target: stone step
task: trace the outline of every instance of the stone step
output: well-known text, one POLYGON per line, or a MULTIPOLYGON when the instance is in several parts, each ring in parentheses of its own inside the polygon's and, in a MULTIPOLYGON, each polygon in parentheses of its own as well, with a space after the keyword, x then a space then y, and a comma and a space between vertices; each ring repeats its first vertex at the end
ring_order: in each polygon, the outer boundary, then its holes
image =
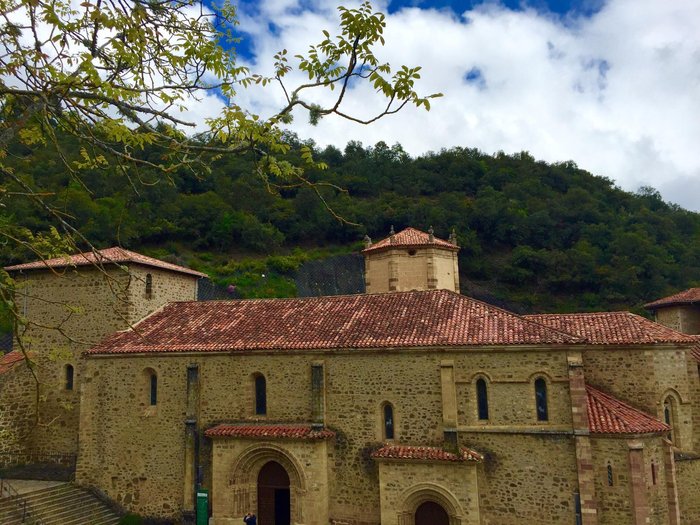
POLYGON ((54 522, 58 523, 62 523, 70 520, 73 516, 77 515, 87 517, 94 515, 103 514, 107 512, 112 514, 111 510, 98 500, 93 497, 91 501, 82 499, 78 502, 65 504, 63 507, 42 507, 37 513, 47 525, 54 522))
MULTIPOLYGON (((120 519, 118 515, 104 503, 88 491, 67 483, 60 485, 25 493, 21 495, 27 503, 31 516, 40 519, 43 525, 117 525, 120 519)), ((22 525, 20 512, 13 502, 6 498, 0 500, 0 525, 22 525)))

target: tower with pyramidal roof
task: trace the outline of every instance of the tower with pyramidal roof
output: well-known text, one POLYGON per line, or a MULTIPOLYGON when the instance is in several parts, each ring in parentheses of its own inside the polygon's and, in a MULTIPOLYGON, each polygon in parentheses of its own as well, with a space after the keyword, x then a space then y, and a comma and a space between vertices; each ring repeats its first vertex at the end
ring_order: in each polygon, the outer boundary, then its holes
POLYGON ((369 237, 365 237, 365 248, 362 252, 365 259, 365 284, 367 293, 381 293, 399 291, 405 291, 443 289, 459 292, 459 276, 457 254, 458 250, 456 232, 452 232, 448 241, 435 237, 432 225, 427 233, 411 227, 396 233, 392 225, 389 237, 373 244, 369 237))

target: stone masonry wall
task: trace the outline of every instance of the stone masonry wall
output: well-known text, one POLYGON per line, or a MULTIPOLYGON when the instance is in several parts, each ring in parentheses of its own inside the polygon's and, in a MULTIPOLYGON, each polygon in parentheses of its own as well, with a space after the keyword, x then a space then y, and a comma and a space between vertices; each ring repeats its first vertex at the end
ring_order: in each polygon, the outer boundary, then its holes
POLYGON ((694 425, 693 392, 696 388, 695 380, 688 372, 686 349, 682 347, 669 347, 650 349, 634 349, 614 348, 588 349, 584 351, 584 365, 586 378, 589 384, 600 388, 639 409, 663 421, 663 400, 670 395, 676 400, 677 424, 679 428, 673 430, 677 440, 676 446, 690 450, 694 447, 694 425))
POLYGON ((574 522, 574 493, 578 491, 578 483, 574 441, 571 435, 488 433, 467 433, 462 436, 463 443, 485 454, 485 461, 479 477, 480 505, 482 525, 519 525, 524 523, 556 525, 569 525, 574 522))
POLYGON ((687 334, 700 334, 700 308, 694 305, 678 305, 659 308, 656 312, 655 318, 657 322, 675 330, 687 334))
MULTIPOLYGON (((593 450, 596 493, 599 525, 616 525, 626 523, 634 523, 632 504, 630 496, 632 491, 628 440, 620 437, 596 437, 591 440, 593 450), (608 464, 612 469, 612 486, 608 481, 608 464)), ((643 460, 644 495, 649 507, 649 524, 668 524, 668 505, 666 489, 666 474, 663 453, 663 447, 660 436, 635 439, 644 445, 643 460), (652 473, 652 463, 656 471, 656 484, 652 473)))
MULTIPOLYGON (((30 436, 34 428, 36 400, 36 384, 25 362, 19 362, 0 375, 0 454, 22 454, 27 452, 30 436)), ((4 459, 0 455, 0 460, 4 459)))
MULTIPOLYGON (((543 515, 543 500, 553 524, 572 522, 572 494, 576 481, 575 457, 572 438, 537 433, 570 427, 571 410, 566 404, 566 352, 501 350, 489 348, 441 351, 368 351, 240 354, 234 355, 175 355, 140 357, 92 357, 86 360, 80 437, 81 449, 77 476, 78 482, 99 487, 114 499, 138 513, 175 517, 183 499, 184 425, 187 365, 198 364, 200 371, 199 431, 225 421, 309 421, 311 417, 311 363, 324 362, 326 383, 326 425, 338 432, 329 456, 329 518, 339 523, 380 523, 378 464, 369 457, 382 441, 381 407, 388 401, 394 408, 396 435, 393 442, 416 445, 441 445, 443 436, 440 361, 454 359, 457 376, 465 380, 484 368, 495 381, 490 385, 491 409, 495 421, 501 422, 499 412, 504 411, 516 434, 472 434, 466 417, 460 423, 463 444, 487 452, 494 472, 486 477, 493 495, 481 515, 486 523, 517 523, 502 520, 513 507, 518 509, 513 520, 543 515), (537 422, 534 412, 532 377, 544 372, 550 380, 550 422, 537 422), (257 372, 267 377, 268 415, 254 416, 253 377, 257 372), (149 407, 145 370, 151 369, 158 374, 159 393, 157 407, 149 407), (531 482, 543 478, 546 488, 531 482), (507 480, 512 470, 516 486, 507 480), (542 460, 533 468, 533 457, 542 460)), ((205 473, 205 485, 211 486, 211 471, 205 473)), ((462 391, 461 398, 473 396, 472 391, 462 391)), ((205 441, 201 450, 212 450, 205 441)))
POLYGON ((82 373, 80 356, 82 352, 113 332, 127 327, 167 302, 177 299, 192 299, 196 293, 196 277, 153 269, 147 271, 153 274, 154 292, 152 300, 147 300, 138 292, 143 291, 146 269, 137 265, 121 269, 112 265, 106 267, 104 272, 92 267, 79 267, 75 269, 62 269, 57 273, 41 270, 30 271, 15 277, 22 283, 18 300, 29 318, 42 326, 31 326, 23 337, 26 346, 36 357, 40 382, 39 424, 32 434, 31 449, 36 452, 59 454, 75 454, 77 450, 78 424, 80 405, 79 393, 82 373), (68 389, 66 383, 66 365, 74 367, 73 389, 68 389))
POLYGON ((700 458, 694 459, 676 459, 675 463, 676 467, 677 483, 680 506, 681 523, 684 525, 700 525, 700 458))
POLYGON ((659 308, 655 313, 655 321, 661 324, 679 332, 682 332, 681 307, 676 306, 659 308))
POLYGON ((75 454, 77 450, 77 435, 79 404, 78 390, 81 373, 79 363, 80 353, 106 335, 124 327, 125 304, 119 302, 109 290, 108 281, 116 289, 126 287, 129 278, 116 269, 109 271, 107 277, 92 268, 81 268, 80 271, 66 270, 58 274, 41 270, 28 272, 17 280, 24 283, 20 293, 26 293, 28 297, 18 297, 18 302, 24 305, 29 319, 41 323, 41 327, 30 326, 23 338, 26 346, 36 357, 40 382, 39 424, 32 434, 31 449, 37 453, 75 454), (66 367, 70 363, 74 368, 74 390, 66 390, 66 367))
POLYGON ((155 268, 131 264, 129 268, 131 279, 129 290, 129 319, 132 324, 137 322, 169 302, 196 300, 197 292, 197 277, 185 274, 181 274, 155 268), (152 277, 152 292, 149 298, 146 292, 146 277, 149 273, 152 277))
POLYGON ((461 518, 459 525, 477 525, 481 523, 479 512, 479 489, 477 480, 479 464, 470 462, 459 464, 440 462, 428 462, 384 460, 379 465, 382 506, 381 525, 404 525, 413 521, 409 518, 408 522, 401 518, 409 514, 414 514, 418 505, 428 498, 443 505, 448 514, 461 518), (450 491, 443 488, 449 487, 450 491))
POLYGON ((365 256, 366 293, 382 293, 390 291, 400 291, 425 290, 429 289, 429 260, 433 260, 435 282, 433 287, 437 289, 446 289, 458 292, 458 279, 456 262, 457 254, 451 251, 424 247, 415 249, 409 248, 393 249, 376 253, 371 253, 365 256), (393 274, 397 279, 394 283, 390 283, 393 274), (394 265, 393 273, 390 265, 394 265), (394 284, 395 288, 389 287, 394 284), (414 255, 409 254, 414 251, 414 255))

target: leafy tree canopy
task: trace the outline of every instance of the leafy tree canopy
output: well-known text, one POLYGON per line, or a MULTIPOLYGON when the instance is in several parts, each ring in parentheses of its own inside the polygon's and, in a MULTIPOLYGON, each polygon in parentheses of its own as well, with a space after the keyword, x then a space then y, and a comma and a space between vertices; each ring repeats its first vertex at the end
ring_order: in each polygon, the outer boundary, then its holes
MULTIPOLYGON (((105 231, 117 222, 134 195, 152 194, 148 186, 162 180, 191 182, 207 175, 212 162, 245 158, 254 180, 247 179, 240 184, 277 189, 304 187, 321 197, 320 179, 309 180, 304 170, 325 168, 313 158, 310 147, 295 148, 292 155, 281 126, 291 121, 293 109, 304 108, 312 122, 329 115, 367 124, 410 105, 429 109, 432 96, 422 97, 413 89, 421 68, 404 66, 393 69, 374 53, 384 41, 385 18, 366 2, 356 9, 339 8, 341 22, 336 37, 324 30, 319 43, 291 59, 286 49, 274 55, 274 75, 265 77, 238 65, 235 52, 235 7, 228 3, 209 8, 199 0, 87 0, 79 4, 71 0, 0 0, 0 236, 7 246, 20 246, 41 259, 87 248, 106 239, 105 231), (285 93, 285 103, 273 116, 260 116, 238 103, 237 93, 253 84, 271 85, 285 93), (387 103, 378 114, 363 120, 344 111, 350 82, 368 82, 387 103), (221 114, 208 120, 206 132, 193 133, 194 123, 182 116, 189 99, 214 95, 228 101, 221 114), (326 106, 316 105, 314 91, 333 91, 333 102, 326 106), (309 76, 302 85, 289 85, 288 79, 293 67, 309 76), (127 184, 133 193, 102 191, 127 184), (36 221, 18 219, 30 216, 41 217, 36 221)), ((154 222, 149 236, 178 229, 201 233, 202 223, 212 224, 219 234, 260 248, 260 238, 267 238, 273 246, 282 242, 280 234, 244 210, 222 212, 222 200, 214 194, 185 196, 154 222), (194 217, 192 224, 176 224, 179 212, 194 217)), ((24 321, 11 303, 15 285, 8 275, 0 272, 0 298, 21 325, 24 321)), ((140 235, 137 226, 124 226, 124 239, 140 235)), ((167 201, 168 189, 157 196, 167 201)))

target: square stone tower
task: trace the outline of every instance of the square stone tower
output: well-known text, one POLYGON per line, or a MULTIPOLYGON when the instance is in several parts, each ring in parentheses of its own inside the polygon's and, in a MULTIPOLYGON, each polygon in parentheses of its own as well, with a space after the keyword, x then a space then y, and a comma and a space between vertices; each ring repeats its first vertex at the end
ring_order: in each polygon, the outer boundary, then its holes
POLYGON ((15 299, 19 313, 29 321, 19 334, 15 334, 14 352, 20 353, 20 346, 31 355, 38 381, 28 382, 35 394, 29 396, 38 400, 33 417, 33 428, 16 431, 31 438, 23 443, 23 454, 73 455, 77 453, 81 378, 82 352, 114 332, 128 328, 170 301, 196 300, 198 280, 207 275, 117 247, 67 257, 21 264, 4 268, 16 282, 15 299))
POLYGON ((656 322, 683 333, 691 335, 695 335, 700 334, 700 288, 691 288, 664 298, 659 299, 645 305, 646 309, 653 311, 656 322))
POLYGON ((396 234, 392 226, 389 237, 373 244, 367 236, 365 240, 366 247, 362 252, 365 259, 365 284, 367 293, 381 293, 399 291, 445 289, 459 293, 459 274, 457 254, 459 247, 456 243, 456 233, 452 233, 447 241, 435 237, 431 226, 428 233, 409 227, 396 234))

